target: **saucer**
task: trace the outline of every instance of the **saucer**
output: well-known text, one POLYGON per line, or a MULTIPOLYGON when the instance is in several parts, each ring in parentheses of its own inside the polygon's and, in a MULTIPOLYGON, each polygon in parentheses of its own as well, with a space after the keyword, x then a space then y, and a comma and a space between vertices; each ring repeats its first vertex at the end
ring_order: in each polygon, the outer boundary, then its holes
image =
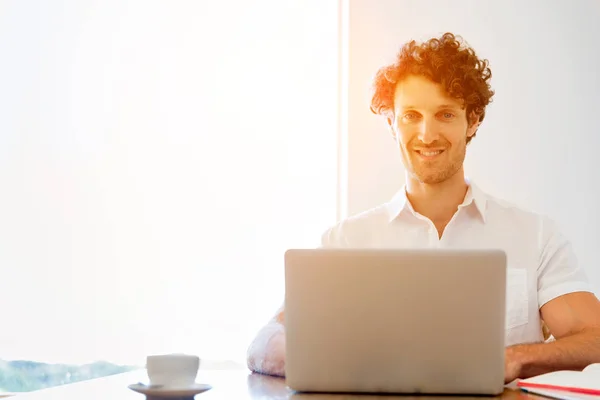
POLYGON ((187 398, 195 396, 195 395, 211 389, 212 386, 205 384, 195 383, 185 388, 172 388, 159 386, 155 387, 141 383, 128 385, 128 388, 139 393, 141 393, 151 397, 164 398, 187 398))

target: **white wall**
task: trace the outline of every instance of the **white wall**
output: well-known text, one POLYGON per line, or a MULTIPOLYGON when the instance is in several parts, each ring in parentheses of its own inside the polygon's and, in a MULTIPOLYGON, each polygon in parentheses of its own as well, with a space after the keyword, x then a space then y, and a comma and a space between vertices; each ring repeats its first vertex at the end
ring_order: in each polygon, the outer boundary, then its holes
POLYGON ((388 200, 404 182, 404 170, 384 120, 369 111, 369 84, 377 69, 394 58, 403 43, 412 39, 422 40, 449 31, 462 35, 482 57, 489 59, 492 72, 492 84, 496 94, 477 136, 467 150, 466 173, 485 190, 527 208, 547 214, 556 219, 573 242, 581 263, 585 266, 596 288, 600 290, 600 257, 596 254, 600 243, 600 174, 598 170, 600 95, 600 53, 599 38, 600 2, 595 0, 555 1, 540 0, 526 1, 471 1, 349 0, 349 16, 348 107, 347 214, 353 214, 388 200))

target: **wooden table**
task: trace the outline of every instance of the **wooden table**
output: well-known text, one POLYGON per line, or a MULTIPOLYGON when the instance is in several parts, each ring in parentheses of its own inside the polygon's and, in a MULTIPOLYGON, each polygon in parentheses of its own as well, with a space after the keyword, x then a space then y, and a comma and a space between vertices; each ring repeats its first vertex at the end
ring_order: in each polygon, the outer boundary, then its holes
MULTIPOLYGON (((354 399, 358 400, 425 399, 481 399, 486 397, 478 396, 418 396, 390 396, 339 394, 304 394, 292 392, 285 384, 285 379, 250 373, 245 370, 199 370, 197 382, 210 384, 213 388, 195 396, 195 400, 232 400, 239 399, 262 400, 274 399, 279 400, 331 400, 354 399)), ((144 395, 130 390, 127 385, 148 380, 144 369, 122 374, 31 392, 19 394, 9 400, 127 400, 146 400, 144 395)), ((498 399, 545 399, 542 397, 527 394, 518 390, 507 388, 501 396, 491 397, 498 399)))

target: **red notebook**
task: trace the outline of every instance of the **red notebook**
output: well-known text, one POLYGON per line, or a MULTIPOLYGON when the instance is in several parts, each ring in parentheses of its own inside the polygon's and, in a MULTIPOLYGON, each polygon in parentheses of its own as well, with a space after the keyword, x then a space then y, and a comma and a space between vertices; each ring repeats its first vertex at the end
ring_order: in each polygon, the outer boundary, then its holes
POLYGON ((518 381, 517 386, 524 390, 535 393, 547 392, 549 390, 588 395, 600 396, 600 363, 590 365, 581 371, 558 371, 544 374, 534 377, 518 381))

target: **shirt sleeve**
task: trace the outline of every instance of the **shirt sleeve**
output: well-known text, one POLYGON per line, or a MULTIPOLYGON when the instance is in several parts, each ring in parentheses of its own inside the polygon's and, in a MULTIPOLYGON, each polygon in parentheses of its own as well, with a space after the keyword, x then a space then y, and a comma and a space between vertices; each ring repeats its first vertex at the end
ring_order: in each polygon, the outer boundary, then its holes
POLYGON ((564 294, 583 291, 588 292, 592 292, 591 285, 584 269, 579 264, 571 243, 562 233, 559 229, 556 223, 548 218, 543 218, 541 222, 540 236, 541 256, 537 272, 538 280, 538 307, 540 308, 549 301, 564 294))
POLYGON ((339 222, 325 231, 321 237, 321 244, 320 248, 329 249, 350 247, 346 238, 347 223, 344 219, 343 221, 339 222))
POLYGON ((321 243, 320 248, 325 249, 339 247, 336 245, 339 240, 336 229, 336 225, 328 229, 324 232, 323 233, 321 237, 321 243))

